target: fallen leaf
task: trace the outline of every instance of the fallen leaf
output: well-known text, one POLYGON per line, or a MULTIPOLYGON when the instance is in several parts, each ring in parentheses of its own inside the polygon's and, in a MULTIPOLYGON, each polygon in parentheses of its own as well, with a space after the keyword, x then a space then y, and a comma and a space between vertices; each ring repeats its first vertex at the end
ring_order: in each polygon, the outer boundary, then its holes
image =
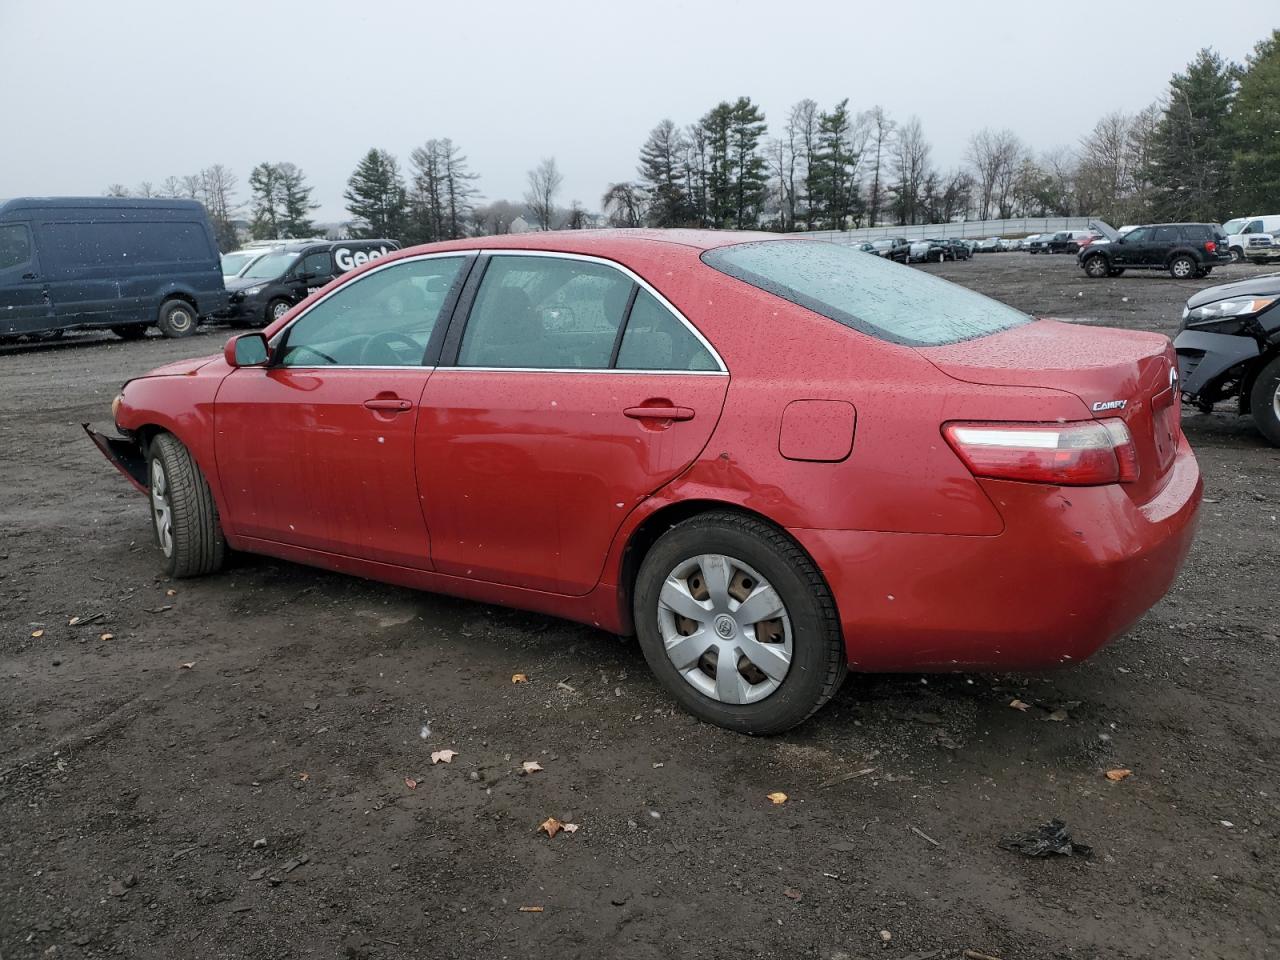
POLYGON ((562 830, 567 833, 572 834, 577 832, 579 828, 579 825, 575 823, 564 823, 562 826, 562 830))
POLYGON ((172 597, 176 595, 177 593, 176 589, 166 589, 166 596, 172 597))
POLYGON ((304 783, 309 782, 310 778, 309 773, 305 772, 302 772, 298 774, 298 780, 304 783))
POLYGON ((1060 722, 1069 719, 1069 713, 1064 709, 1057 709, 1048 714, 1048 720, 1060 722))
POLYGON ((565 826, 559 821, 553 817, 550 817, 539 825, 539 830, 545 832, 550 839, 555 836, 565 826))
POLYGON ((783 892, 786 897, 794 901, 800 901, 803 895, 799 890, 792 888, 785 888, 783 892))
POLYGON ((519 906, 518 911, 524 913, 540 913, 544 912, 544 907, 540 906, 519 906))
POLYGON ((784 803, 788 800, 788 795, 782 792, 773 792, 766 795, 773 805, 780 805, 784 803))
POLYGON ((183 669, 193 669, 197 662, 198 661, 182 662, 179 666, 183 669))
POLYGON ((81 621, 81 617, 77 615, 70 618, 68 622, 68 626, 72 626, 76 625, 81 621))
POLYGON ((32 638, 39 638, 43 636, 45 631, 43 629, 39 629, 32 632, 31 635, 32 638))
POLYGON ((527 683, 528 679, 527 675, 523 673, 514 673, 511 678, 511 682, 514 684, 527 683))
POLYGON ((1010 707, 1018 710, 1024 712, 1028 711, 1030 708, 1028 704, 1018 699, 1014 699, 1007 705, 1010 707))
POLYGON ((418 782, 414 779, 407 776, 404 780, 405 786, 414 791, 418 786, 418 782))
POLYGON ((109 641, 114 640, 114 634, 107 632, 105 632, 100 635, 100 641, 109 641))
POLYGON ((431 752, 431 760, 433 764, 440 763, 451 763, 452 759, 459 753, 450 749, 431 752))
POLYGON ((522 763, 522 773, 527 775, 543 770, 540 764, 535 761, 526 761, 522 763))
POLYGON ((1106 775, 1107 779, 1114 782, 1118 782, 1128 778, 1132 775, 1132 770, 1121 768, 1107 770, 1106 775))

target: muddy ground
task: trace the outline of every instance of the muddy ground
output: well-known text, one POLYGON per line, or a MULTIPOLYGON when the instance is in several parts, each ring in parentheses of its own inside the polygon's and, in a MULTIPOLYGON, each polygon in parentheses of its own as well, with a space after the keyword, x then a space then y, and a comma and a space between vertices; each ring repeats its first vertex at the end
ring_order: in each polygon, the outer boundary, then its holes
MULTIPOLYGON (((760 740, 729 734, 674 711, 631 642, 552 619, 422 594, 249 556, 211 579, 170 583, 158 578, 145 504, 86 441, 77 423, 102 420, 121 380, 166 361, 219 349, 227 331, 212 329, 190 340, 122 343, 105 334, 0 352, 0 957, 280 958, 637 957, 957 958, 966 949, 1001 958, 1250 958, 1280 956, 1277 585, 1280 580, 1280 454, 1228 410, 1184 419, 1207 479, 1202 533, 1177 587, 1127 636, 1082 666, 1050 676, 854 676, 825 711, 788 736, 760 740), (1030 860, 996 846, 1001 837, 1057 817, 1093 856, 1030 860), (550 839, 536 829, 549 816, 581 826, 550 839), (451 763, 431 764, 431 752, 457 750, 451 763), (1114 767, 1134 771, 1121 783, 1104 777, 1114 767), (523 760, 544 769, 520 776, 523 760)), ((1034 312, 1171 332, 1193 284, 1144 275, 1086 282, 1070 258, 996 254, 932 269, 1034 312)), ((1219 268, 1214 283, 1257 268, 1219 268)))

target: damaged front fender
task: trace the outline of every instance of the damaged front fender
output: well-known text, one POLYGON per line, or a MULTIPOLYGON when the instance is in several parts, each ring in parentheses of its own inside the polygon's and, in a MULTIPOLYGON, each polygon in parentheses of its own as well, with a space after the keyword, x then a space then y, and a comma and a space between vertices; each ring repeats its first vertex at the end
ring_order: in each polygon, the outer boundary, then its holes
POLYGON ((82 423, 82 427, 93 443, 103 454, 130 482, 134 487, 144 494, 149 492, 147 463, 140 443, 135 439, 118 436, 110 436, 93 430, 88 423, 82 423))

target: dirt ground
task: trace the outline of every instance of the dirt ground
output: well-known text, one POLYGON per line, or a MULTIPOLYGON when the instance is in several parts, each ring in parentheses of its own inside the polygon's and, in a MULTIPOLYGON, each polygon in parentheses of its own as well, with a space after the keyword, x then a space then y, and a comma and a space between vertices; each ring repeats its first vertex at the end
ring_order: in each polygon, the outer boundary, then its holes
MULTIPOLYGON (((171 583, 158 579, 145 503, 82 436, 80 420, 108 421, 107 406, 122 380, 166 361, 218 350, 227 332, 214 328, 190 340, 123 343, 105 334, 0 350, 0 957, 277 958, 958 958, 966 948, 1001 960, 1280 957, 1280 789, 1277 584, 1280 580, 1280 454, 1230 411, 1184 417, 1207 481, 1201 534, 1176 588, 1130 634, 1083 665, 1052 675, 857 676, 803 728, 773 740, 735 736, 677 713, 649 675, 635 643, 556 620, 379 585, 265 559, 241 557, 221 576, 171 583), (1000 839, 1058 817, 1093 856, 1033 860, 997 847, 1000 839), (550 839, 536 828, 549 816, 581 827, 550 839), (452 763, 432 763, 431 751, 456 750, 452 763), (1113 767, 1134 771, 1120 783, 1104 776, 1113 767)), ((930 269, 1035 313, 1173 332, 1191 284, 1145 275, 1086 282, 1070 257, 994 254, 930 269)), ((1211 282, 1259 271, 1227 266, 1211 282)))

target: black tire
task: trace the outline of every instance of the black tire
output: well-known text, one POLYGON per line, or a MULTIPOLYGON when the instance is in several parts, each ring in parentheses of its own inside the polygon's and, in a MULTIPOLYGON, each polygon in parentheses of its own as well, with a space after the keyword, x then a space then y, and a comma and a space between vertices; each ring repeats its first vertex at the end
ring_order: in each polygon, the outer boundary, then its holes
POLYGON ((224 563, 227 548, 221 528, 216 505, 206 480, 186 447, 170 433, 159 433, 148 446, 148 481, 153 533, 164 558, 165 575, 177 578, 195 577, 217 571, 224 563), (164 534, 165 520, 161 508, 167 508, 168 548, 164 534))
POLYGON ((1280 447, 1280 354, 1272 358, 1262 369, 1255 380, 1250 392, 1250 404, 1251 414, 1261 433, 1272 445, 1280 447))
POLYGON ((198 321, 198 315, 195 307, 187 301, 173 297, 161 304, 156 325, 164 336, 170 338, 182 338, 194 334, 198 321))
POLYGON ((134 324, 125 326, 116 326, 111 328, 112 332, 121 339, 127 341, 131 341, 141 339, 146 336, 147 326, 142 324, 134 324))
POLYGON ((1185 254, 1174 256, 1169 262, 1168 271, 1173 278, 1182 280, 1194 278, 1199 271, 1199 267, 1194 258, 1185 254))
POLYGON ((1212 274, 1214 268, 1210 266, 1202 268, 1202 276, 1208 276, 1212 274))
POLYGON ((1099 279, 1107 277, 1110 273, 1110 268, 1105 256, 1101 254, 1094 254, 1084 259, 1082 266, 1087 276, 1093 279, 1099 279))
POLYGON ((1232 263, 1241 263, 1244 259, 1243 249, 1239 247, 1230 247, 1229 251, 1232 263))
POLYGON ((637 575, 632 608, 639 640, 644 656, 660 682, 688 712, 706 721, 736 732, 754 735, 778 734, 797 725, 821 708, 838 689, 846 674, 847 662, 834 600, 821 573, 800 547, 781 530, 758 518, 727 512, 701 514, 670 529, 648 551, 637 575), (695 688, 668 657, 659 622, 659 596, 669 574, 684 563, 705 554, 721 554, 753 568, 774 588, 791 621, 792 655, 789 667, 775 690, 753 704, 726 703, 695 688))
POLYGON ((277 298, 272 300, 268 303, 264 312, 264 326, 273 322, 294 306, 288 300, 281 298, 277 298))

